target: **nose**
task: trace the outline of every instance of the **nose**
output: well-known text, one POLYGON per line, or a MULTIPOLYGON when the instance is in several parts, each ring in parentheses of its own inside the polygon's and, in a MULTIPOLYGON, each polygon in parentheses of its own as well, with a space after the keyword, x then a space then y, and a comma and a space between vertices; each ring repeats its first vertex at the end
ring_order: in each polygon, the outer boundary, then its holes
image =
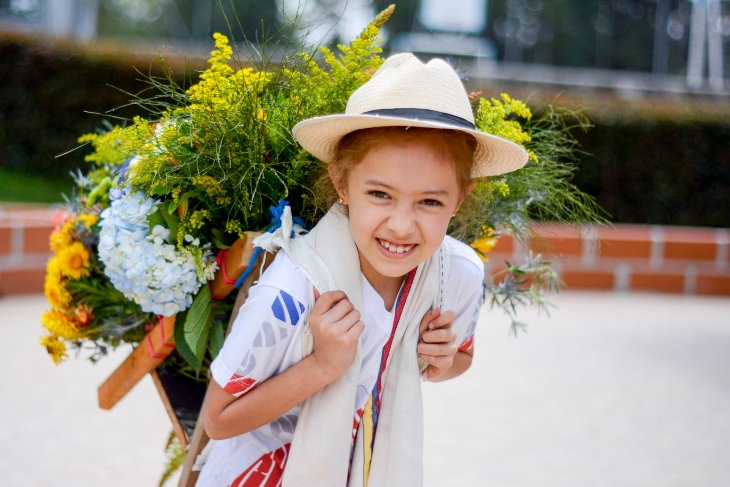
POLYGON ((414 210, 406 205, 399 205, 394 208, 389 216, 387 226, 395 238, 404 239, 414 233, 416 226, 414 210))

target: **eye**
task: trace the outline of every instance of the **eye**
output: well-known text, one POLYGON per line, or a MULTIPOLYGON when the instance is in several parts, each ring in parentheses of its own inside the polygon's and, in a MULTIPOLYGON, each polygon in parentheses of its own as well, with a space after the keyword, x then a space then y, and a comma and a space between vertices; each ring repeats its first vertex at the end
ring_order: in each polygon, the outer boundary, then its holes
POLYGON ((370 191, 368 194, 376 198, 381 199, 385 199, 389 198, 389 195, 388 194, 381 191, 370 191))
POLYGON ((429 207, 439 207, 444 205, 440 202, 441 201, 430 199, 426 199, 428 200, 423 200, 421 203, 429 207))

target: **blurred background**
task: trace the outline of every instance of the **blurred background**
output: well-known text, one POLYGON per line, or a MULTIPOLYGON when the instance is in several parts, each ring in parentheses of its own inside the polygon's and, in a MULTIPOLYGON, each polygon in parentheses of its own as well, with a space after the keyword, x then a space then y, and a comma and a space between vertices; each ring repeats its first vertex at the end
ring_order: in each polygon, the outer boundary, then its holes
MULTIPOLYGON (((384 31, 384 52, 415 51, 425 59, 435 55, 448 58, 461 72, 469 89, 493 96, 505 91, 528 101, 534 110, 547 103, 583 109, 596 127, 579 137, 585 151, 575 183, 598 200, 615 222, 730 227, 730 83, 730 0, 409 0, 399 2, 384 31)), ((75 147, 78 135, 135 114, 131 107, 109 112, 124 105, 131 96, 147 87, 138 71, 160 75, 159 54, 171 64, 179 81, 203 68, 212 46, 211 35, 215 30, 255 44, 261 39, 281 37, 280 24, 300 14, 309 44, 348 42, 391 0, 310 0, 301 5, 297 0, 101 0, 0 0, 0 201, 59 201, 58 193, 71 187, 67 171, 83 165, 84 149, 57 158, 75 147)))
MULTIPOLYGON (((149 376, 111 413, 97 408, 96 387, 127 357, 128 349, 120 350, 96 364, 76 359, 56 369, 37 342, 38 319, 46 302, 42 294, 54 206, 73 185, 68 171, 86 168, 76 138, 141 114, 126 102, 147 88, 145 75, 162 76, 161 56, 179 83, 194 83, 210 55, 213 31, 233 37, 244 55, 252 55, 259 41, 284 39, 281 26, 294 16, 301 19, 296 37, 307 41, 307 49, 350 41, 382 9, 395 2, 397 8, 383 31, 385 54, 413 50, 424 60, 443 56, 460 72, 468 89, 493 98, 504 92, 524 100, 537 113, 547 104, 584 111, 594 127, 576 134, 582 146, 574 184, 597 199, 615 225, 580 234, 550 227, 543 236, 559 254, 553 263, 570 291, 559 296, 550 318, 530 310, 524 317, 530 332, 517 338, 508 337, 508 319, 485 305, 477 332, 477 351, 472 372, 445 385, 426 385, 426 486, 724 487, 730 485, 730 51, 730 0, 309 0, 304 4, 291 0, 0 0, 0 332, 5 344, 0 371, 0 416, 13 419, 0 432, 0 473, 6 486, 156 485, 163 469, 169 420, 149 376)), ((505 260, 519 261, 527 250, 505 235, 489 255, 488 273, 505 260)))

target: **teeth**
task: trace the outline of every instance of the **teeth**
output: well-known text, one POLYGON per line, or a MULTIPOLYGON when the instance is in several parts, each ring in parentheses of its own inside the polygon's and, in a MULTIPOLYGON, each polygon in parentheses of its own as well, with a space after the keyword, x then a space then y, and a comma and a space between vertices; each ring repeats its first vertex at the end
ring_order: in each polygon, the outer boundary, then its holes
POLYGON ((407 252, 412 249, 413 245, 397 245, 381 239, 378 239, 380 244, 385 248, 393 252, 398 253, 402 253, 407 252))

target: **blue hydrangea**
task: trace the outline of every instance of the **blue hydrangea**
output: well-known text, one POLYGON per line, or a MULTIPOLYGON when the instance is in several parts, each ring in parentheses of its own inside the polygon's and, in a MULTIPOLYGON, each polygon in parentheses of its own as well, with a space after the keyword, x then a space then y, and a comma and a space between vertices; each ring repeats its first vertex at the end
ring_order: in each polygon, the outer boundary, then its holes
POLYGON ((199 240, 189 235, 184 236, 188 246, 178 249, 169 243, 170 230, 159 225, 149 230, 148 217, 158 209, 160 202, 138 191, 113 199, 110 206, 101 214, 100 227, 99 256, 105 267, 105 273, 117 289, 140 305, 143 311, 165 316, 171 316, 188 308, 192 303, 193 297, 207 280, 212 279, 217 268, 213 254, 208 248, 210 244, 201 247, 199 240), (202 269, 197 266, 196 261, 202 263, 202 269))

